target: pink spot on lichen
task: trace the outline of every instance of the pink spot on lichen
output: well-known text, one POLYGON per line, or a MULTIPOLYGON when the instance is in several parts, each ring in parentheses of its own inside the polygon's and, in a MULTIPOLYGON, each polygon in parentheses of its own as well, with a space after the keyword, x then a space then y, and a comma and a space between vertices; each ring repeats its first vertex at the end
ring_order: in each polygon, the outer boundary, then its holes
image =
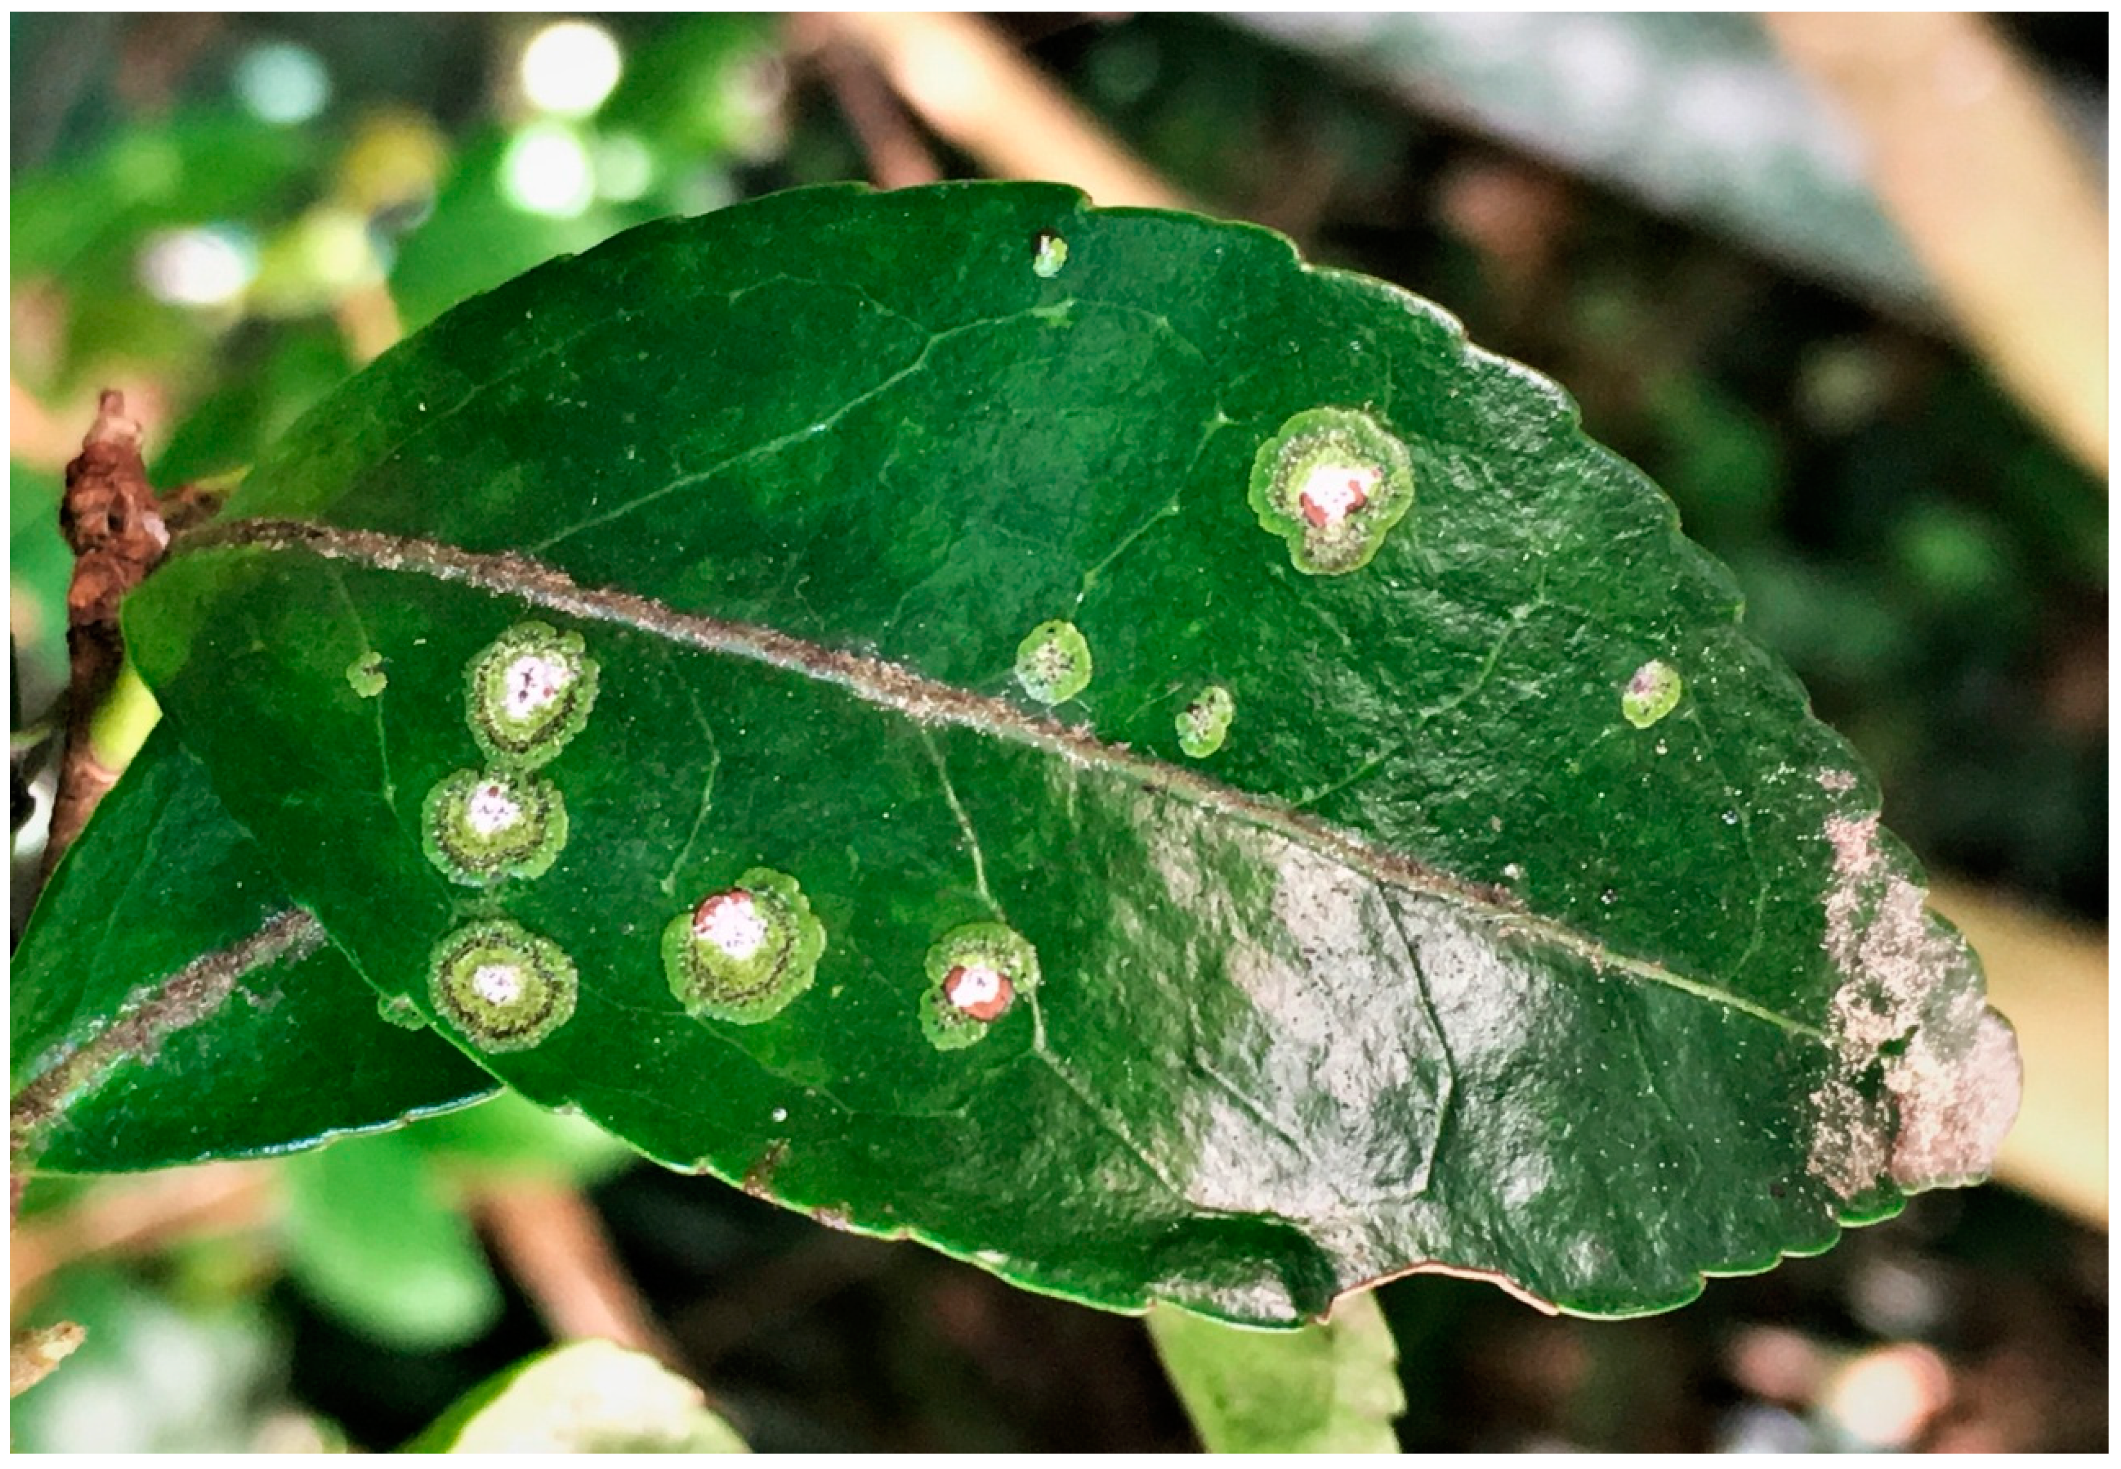
POLYGON ((943 986, 945 997, 956 1009, 977 1020, 990 1022, 1000 1017, 1013 1002, 1014 988, 1007 974, 985 963, 952 967, 946 977, 943 986))
POLYGON ((712 944, 729 957, 741 961, 752 958, 768 938, 770 927, 751 894, 741 888, 708 897, 699 905, 694 915, 693 932, 699 939, 712 944))

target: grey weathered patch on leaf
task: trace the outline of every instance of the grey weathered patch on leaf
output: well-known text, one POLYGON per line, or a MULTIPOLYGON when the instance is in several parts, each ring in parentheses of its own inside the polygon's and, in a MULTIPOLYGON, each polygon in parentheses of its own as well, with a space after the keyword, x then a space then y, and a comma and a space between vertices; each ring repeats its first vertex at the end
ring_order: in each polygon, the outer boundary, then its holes
MULTIPOLYGON (((1885 1178, 1910 1191, 1974 1181, 1986 1176, 2017 1111, 2023 1072, 2011 1028, 1985 1004, 1980 967, 1963 940, 1925 908, 1926 892, 1905 874, 1902 858, 1881 846, 1878 813, 1829 815, 1821 831, 1834 856, 1833 875, 1825 895, 1823 948, 1844 978, 1830 1005, 1828 1032, 1841 1064, 1815 1092, 1810 1170, 1846 1199, 1885 1178), (1881 1067, 1885 1097, 1867 1097, 1858 1080, 1874 1066, 1881 1067)), ((1846 790, 1833 771, 1819 779, 1829 793, 1846 790)))
POLYGON ((1226 973, 1275 1042, 1270 1048, 1231 1038, 1196 1064, 1221 1084, 1195 1090, 1182 1100, 1186 1158, 1168 1160, 1190 1203, 1205 1209, 1272 1214, 1294 1223, 1356 1273, 1388 1270, 1397 1263, 1373 1215, 1377 1205, 1406 1202, 1423 1195, 1451 1089, 1449 1062, 1415 964, 1385 894, 1374 880, 1278 834, 1230 828, 1179 802, 1164 802, 1142 829, 1152 833, 1151 860, 1174 900, 1204 914, 1227 945, 1226 973), (1248 899, 1211 875, 1229 868, 1214 852, 1232 842, 1246 847, 1245 858, 1276 875, 1271 896, 1248 899))

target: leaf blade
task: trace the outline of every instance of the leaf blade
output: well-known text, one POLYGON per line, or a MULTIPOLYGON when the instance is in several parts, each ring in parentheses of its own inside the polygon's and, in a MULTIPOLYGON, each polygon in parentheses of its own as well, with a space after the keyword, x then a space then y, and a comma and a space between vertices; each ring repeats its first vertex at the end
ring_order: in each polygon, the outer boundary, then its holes
MULTIPOLYGON (((854 1228, 913 1235, 1040 1287, 1130 1309, 1164 1297, 1244 1321, 1300 1320, 1365 1280, 1430 1265, 1486 1272, 1572 1309, 1623 1314, 1688 1299, 1704 1271, 1752 1270, 1886 1212, 1938 1170, 1890 1171, 1896 1107, 1952 1105, 1865 1082, 1879 1046, 1851 1021, 1881 981, 1827 946, 1827 902, 1867 929, 1916 887, 1904 854, 1876 844, 1844 862, 1830 834, 1876 801, 1784 671, 1738 632, 1734 593, 1646 480, 1585 438, 1553 385, 1467 346, 1443 314, 1383 285, 1302 267, 1274 236, 1175 216, 1089 209, 1063 190, 999 187, 885 195, 816 190, 637 233, 454 312, 321 410, 244 487, 234 524, 189 544, 133 608, 136 652, 226 800, 265 836, 285 878, 381 988, 397 994, 467 906, 419 855, 418 796, 469 755, 460 679, 476 651, 533 609, 579 631, 604 669, 590 730, 549 766, 576 833, 550 875, 476 901, 564 944, 584 978, 579 1016, 532 1052, 477 1059, 545 1106, 576 1105, 663 1162, 707 1169, 854 1228), (1367 567, 1345 576, 1300 577, 1246 500, 1252 458, 1294 411, 1362 402, 1410 444, 1418 500, 1367 567), (830 935, 816 988, 768 1026, 689 1021, 658 970, 655 939, 678 912, 756 866, 795 874, 830 935), (999 918, 1034 942, 1047 982, 979 1047, 939 1059, 911 1026, 928 946, 956 926, 999 918), (1090 640, 1097 674, 1057 721, 1013 701, 1011 667, 1027 629, 1067 612, 1090 640), (1205 768, 1183 756, 1169 701, 1210 678, 1236 695, 1229 739, 1205 768), (288 757, 267 781, 238 767, 233 727, 206 693, 235 680, 288 757), (369 728, 332 689, 346 658, 378 646, 398 661, 369 728), (1627 690, 1653 659, 1684 681, 1652 719, 1627 690), (1042 229, 1070 239, 1068 264, 1046 278, 1021 254, 1042 229)), ((1995 1103, 1958 1140, 1977 1159, 2014 1084, 1963 957, 1947 943, 1916 965, 1950 998, 1937 1070, 1978 1080, 1995 1103)))

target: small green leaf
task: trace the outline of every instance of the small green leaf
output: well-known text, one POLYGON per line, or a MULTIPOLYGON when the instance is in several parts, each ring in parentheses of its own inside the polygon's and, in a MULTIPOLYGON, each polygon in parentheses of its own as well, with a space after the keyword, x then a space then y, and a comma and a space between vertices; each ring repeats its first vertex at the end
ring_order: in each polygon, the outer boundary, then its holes
POLYGON ((1405 1406, 1392 1334, 1372 1295, 1365 1293, 1341 1299, 1328 1322, 1292 1332, 1270 1333, 1229 1325, 1165 1305, 1150 1310, 1148 1324, 1156 1349, 1206 1449, 1214 1453, 1398 1453, 1392 1425, 1405 1406))
POLYGON ((404 1450, 408 1452, 495 1453, 748 1453, 735 1429, 705 1406, 701 1390, 644 1354, 593 1339, 556 1347, 508 1368, 468 1394, 404 1450))
POLYGON ((473 1340, 498 1318, 502 1304, 499 1288, 467 1221, 440 1194, 429 1153, 414 1130, 345 1140, 289 1159, 288 1265, 291 1275, 324 1307, 370 1339, 407 1351, 431 1351, 473 1340))
POLYGON ((156 728, 59 866, 31 918, 10 974, 14 1145, 41 1170, 68 1172, 126 1171, 277 1152, 469 1104, 494 1092, 493 1081, 433 1035, 408 1033, 378 1019, 375 993, 287 895, 255 844, 214 799, 203 771, 165 725, 156 728))

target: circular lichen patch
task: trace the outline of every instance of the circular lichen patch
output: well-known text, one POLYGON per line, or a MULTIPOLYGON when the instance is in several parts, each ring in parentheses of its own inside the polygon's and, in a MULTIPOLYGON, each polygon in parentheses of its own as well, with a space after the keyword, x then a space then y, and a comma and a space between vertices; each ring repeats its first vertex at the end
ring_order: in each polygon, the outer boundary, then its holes
POLYGON ((483 1052, 526 1050, 542 1042, 574 1014, 579 986, 575 964, 558 945, 507 919, 476 920, 448 935, 434 948, 430 969, 430 996, 434 1009, 483 1052))
POLYGON ((1636 729, 1646 729, 1660 721, 1675 709, 1683 696, 1683 679, 1675 669, 1659 660, 1650 660, 1637 669, 1622 690, 1620 700, 1623 717, 1636 729))
POLYGON ((567 838, 569 821, 560 791, 550 782, 528 772, 499 768, 482 771, 459 769, 433 786, 422 806, 422 845, 430 861, 454 882, 470 886, 488 886, 510 877, 537 878, 550 869, 567 838))
POLYGON ((1337 575, 1357 570, 1372 559, 1390 531, 1407 513, 1415 499, 1412 460, 1406 445, 1365 412, 1325 406, 1296 413, 1256 452, 1247 497, 1262 527, 1287 541, 1293 565, 1309 575, 1337 575))
POLYGON ((920 1020, 925 1037, 939 1050, 954 1050, 977 1043, 1012 1006, 1017 996, 1037 988, 1040 975, 1035 949, 1024 937, 1004 924, 988 922, 964 925, 939 938, 929 950, 924 966, 927 980, 920 1007, 920 1020))
POLYGON ((379 652, 371 650, 356 658, 347 668, 345 673, 349 686, 358 697, 366 699, 380 695, 387 687, 388 677, 384 669, 385 661, 379 652))
POLYGON ((1040 703, 1049 705, 1075 698, 1087 688, 1092 678, 1091 653, 1085 637, 1071 621, 1055 620, 1039 624, 1019 644, 1014 669, 1015 677, 1027 696, 1040 703))
POLYGON ((390 995, 378 998, 377 1012, 380 1019, 398 1028, 415 1031, 427 1028, 428 1020, 408 995, 390 995))
POLYGON ((474 737, 493 762, 527 769, 548 763, 586 724, 597 693, 598 668, 578 634, 561 632, 542 622, 525 622, 510 629, 472 660, 467 670, 467 719, 474 737))
POLYGON ((793 876, 757 867, 743 873, 734 887, 707 896, 689 912, 677 915, 664 929, 662 948, 666 977, 674 995, 692 1016, 752 1025, 776 1016, 812 985, 826 943, 825 933, 793 876))
POLYGON ((1220 685, 1211 685, 1202 689, 1176 716, 1175 723, 1181 749, 1187 756, 1198 759, 1213 755, 1223 745, 1235 712, 1235 702, 1228 690, 1220 685))

